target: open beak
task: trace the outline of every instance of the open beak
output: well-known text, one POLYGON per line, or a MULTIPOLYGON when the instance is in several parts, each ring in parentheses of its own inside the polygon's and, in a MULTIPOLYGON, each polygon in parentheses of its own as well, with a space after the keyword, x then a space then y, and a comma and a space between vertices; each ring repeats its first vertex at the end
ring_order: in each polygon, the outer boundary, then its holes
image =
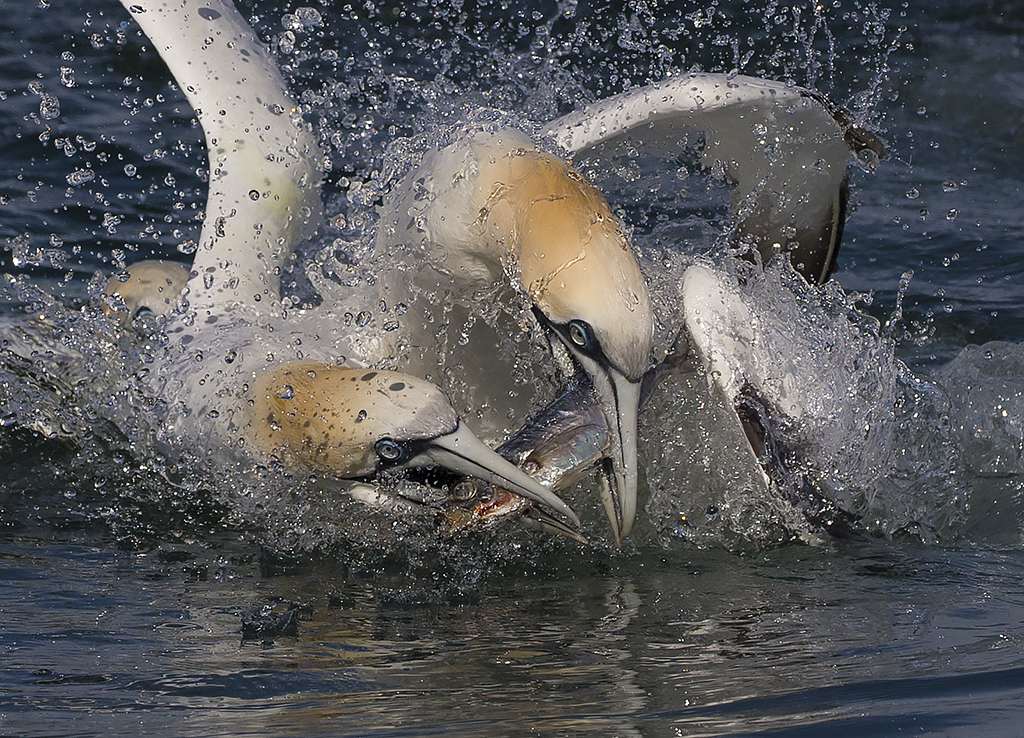
POLYGON ((600 380, 595 381, 595 389, 609 428, 612 481, 602 492, 602 501, 617 542, 621 543, 630 533, 636 513, 638 478, 637 438, 638 432, 638 413, 641 391, 641 381, 633 382, 613 369, 608 369, 600 380))
POLYGON ((571 527, 536 507, 531 507, 517 520, 525 527, 551 534, 560 535, 582 544, 588 544, 587 539, 576 529, 571 527))
POLYGON ((608 456, 611 462, 610 484, 602 492, 602 501, 617 542, 621 543, 630 533, 636 513, 638 478, 637 438, 638 434, 638 414, 641 396, 642 380, 633 381, 611 367, 599 363, 577 351, 570 344, 569 349, 592 379, 593 388, 608 427, 609 443, 608 456))
POLYGON ((581 526, 578 517, 560 498, 487 446, 460 422, 454 431, 430 440, 417 457, 408 462, 409 466, 423 465, 424 456, 435 464, 459 474, 479 478, 527 498, 561 514, 577 527, 581 526))

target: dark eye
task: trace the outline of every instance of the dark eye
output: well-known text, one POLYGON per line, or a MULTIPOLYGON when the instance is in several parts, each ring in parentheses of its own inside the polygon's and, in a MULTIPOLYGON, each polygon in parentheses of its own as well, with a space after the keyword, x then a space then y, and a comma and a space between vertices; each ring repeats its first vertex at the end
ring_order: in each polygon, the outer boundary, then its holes
POLYGON ((593 344, 592 329, 586 322, 579 320, 569 321, 568 328, 569 337, 573 344, 585 350, 590 349, 593 344))
POLYGON ((374 448, 376 453, 380 459, 388 464, 393 464, 402 460, 406 453, 405 447, 401 444, 389 438, 382 438, 376 442, 374 448))

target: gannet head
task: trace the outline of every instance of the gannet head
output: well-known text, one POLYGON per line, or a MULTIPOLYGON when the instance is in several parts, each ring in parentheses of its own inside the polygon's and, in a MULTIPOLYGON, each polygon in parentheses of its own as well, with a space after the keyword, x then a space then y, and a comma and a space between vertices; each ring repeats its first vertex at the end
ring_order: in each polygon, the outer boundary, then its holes
POLYGON ((456 473, 489 481, 557 511, 578 526, 578 518, 563 501, 484 444, 462 422, 441 390, 431 383, 401 373, 334 366, 312 361, 298 361, 272 368, 256 378, 249 390, 249 436, 258 451, 318 472, 342 478, 371 477, 388 469, 439 466, 456 473))
POLYGON ((617 540, 622 541, 630 531, 635 516, 638 479, 637 428, 641 381, 650 365, 653 339, 653 315, 647 286, 629 242, 603 195, 561 160, 536 149, 510 149, 492 173, 496 181, 486 209, 488 226, 505 248, 504 258, 517 272, 539 320, 590 377, 609 427, 612 483, 602 499, 617 540))
POLYGON ((127 279, 122 275, 112 277, 104 288, 102 307, 107 314, 114 316, 122 326, 146 314, 166 316, 173 310, 189 276, 189 268, 183 264, 156 260, 146 260, 131 265, 127 270, 127 279))

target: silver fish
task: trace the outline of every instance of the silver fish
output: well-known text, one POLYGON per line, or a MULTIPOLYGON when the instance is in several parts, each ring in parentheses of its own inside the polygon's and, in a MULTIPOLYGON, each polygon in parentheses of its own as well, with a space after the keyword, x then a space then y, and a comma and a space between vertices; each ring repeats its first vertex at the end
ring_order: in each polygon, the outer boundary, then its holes
MULTIPOLYGON (((552 491, 557 492, 574 484, 606 457, 611 439, 605 416, 587 376, 579 372, 563 393, 534 416, 496 451, 552 491)), ((528 527, 562 535, 581 542, 586 542, 578 530, 545 513, 520 496, 495 486, 467 480, 458 486, 438 517, 441 528, 448 534, 455 535, 490 527, 516 519, 528 527)), ((649 370, 642 381, 640 401, 641 409, 661 379, 674 371, 689 368, 690 350, 685 335, 681 334, 667 358, 649 370)), ((607 470, 603 471, 601 483, 608 484, 607 470)))

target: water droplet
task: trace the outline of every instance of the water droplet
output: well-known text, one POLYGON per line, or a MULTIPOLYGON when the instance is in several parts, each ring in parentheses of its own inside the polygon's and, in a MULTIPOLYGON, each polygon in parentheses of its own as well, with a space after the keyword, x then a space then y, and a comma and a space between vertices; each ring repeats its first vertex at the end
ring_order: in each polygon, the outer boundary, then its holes
POLYGON ((95 179, 95 172, 90 169, 77 169, 66 176, 66 180, 70 186, 79 186, 95 179))
POLYGON ((60 103, 56 96, 49 94, 44 94, 40 100, 39 111, 40 117, 44 120, 52 120, 60 117, 60 103))
POLYGON ((952 180, 944 181, 942 186, 944 192, 950 192, 958 190, 959 186, 957 182, 952 180))
POLYGON ((357 423, 361 422, 367 418, 367 413, 365 409, 361 409, 358 413, 356 417, 356 421, 357 423))
POLYGON ((293 399, 295 394, 294 388, 290 384, 285 384, 280 388, 276 394, 277 397, 281 399, 288 400, 293 399))
POLYGON ((287 30, 279 36, 279 42, 278 49, 280 53, 285 55, 293 53, 295 48, 295 35, 292 30, 287 30))
POLYGON ((360 327, 364 327, 368 325, 372 320, 372 314, 368 311, 361 311, 356 317, 356 325, 360 327))
POLYGON ((137 172, 137 167, 132 164, 126 164, 124 167, 125 174, 129 177, 134 177, 137 172))
POLYGON ((257 201, 260 196, 259 192, 255 189, 250 190, 248 194, 250 199, 253 201, 257 201))
POLYGON ((869 148, 866 148, 858 152, 856 156, 858 164, 864 169, 870 172, 872 172, 876 170, 879 164, 879 157, 876 152, 869 148))
POLYGON ((920 195, 920 191, 915 187, 913 187, 907 191, 906 196, 909 199, 917 199, 920 195))
POLYGON ((61 83, 64 87, 71 88, 75 86, 75 78, 74 71, 71 67, 65 66, 60 66, 60 79, 61 83))

